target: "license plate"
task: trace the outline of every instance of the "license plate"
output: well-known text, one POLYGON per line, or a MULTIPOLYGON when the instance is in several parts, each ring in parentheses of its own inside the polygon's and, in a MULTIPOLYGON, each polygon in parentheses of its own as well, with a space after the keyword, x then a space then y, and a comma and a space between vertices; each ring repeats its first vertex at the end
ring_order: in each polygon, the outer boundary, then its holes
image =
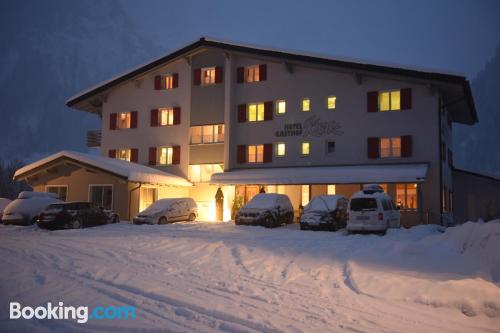
POLYGON ((356 220, 368 220, 369 218, 369 216, 358 216, 357 215, 356 220))

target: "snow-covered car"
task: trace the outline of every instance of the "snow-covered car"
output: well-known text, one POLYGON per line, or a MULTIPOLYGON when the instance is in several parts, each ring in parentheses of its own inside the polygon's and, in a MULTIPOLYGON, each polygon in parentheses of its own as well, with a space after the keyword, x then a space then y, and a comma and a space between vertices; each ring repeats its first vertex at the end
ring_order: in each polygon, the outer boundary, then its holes
POLYGON ((11 201, 10 199, 4 198, 0 198, 0 222, 1 224, 3 212, 5 208, 11 201))
POLYGON ((29 225, 35 223, 40 213, 51 204, 63 202, 57 198, 57 194, 52 193, 24 191, 17 196, 19 197, 6 206, 3 213, 2 220, 3 224, 8 224, 29 225))
POLYGON ((88 202, 67 202, 63 203, 50 204, 47 208, 40 213, 36 224, 41 228, 50 230, 63 229, 78 229, 106 224, 110 223, 109 217, 103 209, 92 203, 88 202))
POLYGON ((259 225, 267 227, 276 227, 285 224, 293 223, 294 212, 293 211, 293 207, 288 196, 281 194, 269 193, 260 193, 254 197, 237 212, 235 219, 235 225, 259 225))
POLYGON ((383 188, 376 184, 364 185, 363 190, 355 193, 351 198, 349 204, 349 215, 347 225, 347 231, 371 231, 384 232, 389 228, 400 228, 400 213, 399 209, 394 203, 392 199, 388 194, 384 193, 383 188))
POLYGON ((340 229, 345 228, 348 214, 347 210, 348 204, 348 199, 341 195, 320 195, 313 198, 305 207, 300 219, 300 230, 323 230, 336 231, 340 229))
POLYGON ((166 199, 161 199, 156 201, 143 211, 138 214, 133 220, 133 224, 163 224, 180 221, 194 221, 198 214, 196 202, 191 198, 168 198, 166 199))

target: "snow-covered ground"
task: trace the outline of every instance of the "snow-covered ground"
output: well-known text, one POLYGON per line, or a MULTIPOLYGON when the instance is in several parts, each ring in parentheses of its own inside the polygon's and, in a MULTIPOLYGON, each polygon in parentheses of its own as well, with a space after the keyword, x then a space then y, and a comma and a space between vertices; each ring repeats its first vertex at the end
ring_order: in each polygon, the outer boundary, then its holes
POLYGON ((390 230, 386 236, 300 231, 297 225, 274 229, 235 225, 231 223, 184 223, 156 226, 139 226, 123 223, 89 229, 48 232, 34 227, 0 226, 0 330, 21 329, 47 331, 142 331, 146 330, 184 332, 345 332, 500 332, 500 220, 483 224, 470 223, 444 231, 436 226, 421 226, 408 230, 390 230), (65 305, 108 306, 130 305, 137 307, 137 318, 133 320, 91 320, 82 325, 72 320, 8 320, 8 303, 15 300, 24 305, 35 305, 63 301, 65 305))

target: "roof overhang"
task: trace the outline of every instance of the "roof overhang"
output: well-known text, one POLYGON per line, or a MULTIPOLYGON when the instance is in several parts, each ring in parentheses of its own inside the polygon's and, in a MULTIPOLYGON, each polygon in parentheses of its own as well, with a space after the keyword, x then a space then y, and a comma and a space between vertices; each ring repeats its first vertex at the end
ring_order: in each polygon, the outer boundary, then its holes
POLYGON ((66 102, 66 106, 88 112, 101 114, 102 104, 111 89, 125 82, 142 76, 161 67, 168 63, 202 51, 205 48, 215 48, 234 53, 249 54, 260 57, 267 57, 292 63, 305 63, 336 68, 356 74, 364 75, 368 73, 389 77, 400 76, 423 83, 433 88, 437 88, 443 97, 445 105, 450 111, 453 121, 466 124, 475 124, 478 120, 469 82, 464 76, 423 70, 418 70, 386 65, 379 65, 358 61, 334 59, 325 57, 251 46, 200 38, 200 39, 167 55, 152 61, 80 93, 72 97, 66 102))
POLYGON ((367 165, 337 166, 299 167, 273 168, 261 168, 243 169, 213 174, 210 183, 224 185, 278 185, 337 184, 383 183, 416 183, 424 181, 427 173, 428 167, 428 163, 418 163, 416 164, 389 164, 367 165))

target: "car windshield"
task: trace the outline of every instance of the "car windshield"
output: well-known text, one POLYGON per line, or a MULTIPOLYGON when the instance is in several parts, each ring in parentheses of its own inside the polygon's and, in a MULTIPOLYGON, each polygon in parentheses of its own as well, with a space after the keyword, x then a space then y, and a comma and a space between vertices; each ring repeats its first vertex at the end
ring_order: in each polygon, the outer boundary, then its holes
POLYGON ((65 208, 65 204, 52 204, 47 207, 47 210, 63 210, 65 208))
POLYGON ((377 210, 377 203, 376 199, 372 198, 355 198, 351 200, 350 205, 350 209, 353 211, 373 211, 377 210))

